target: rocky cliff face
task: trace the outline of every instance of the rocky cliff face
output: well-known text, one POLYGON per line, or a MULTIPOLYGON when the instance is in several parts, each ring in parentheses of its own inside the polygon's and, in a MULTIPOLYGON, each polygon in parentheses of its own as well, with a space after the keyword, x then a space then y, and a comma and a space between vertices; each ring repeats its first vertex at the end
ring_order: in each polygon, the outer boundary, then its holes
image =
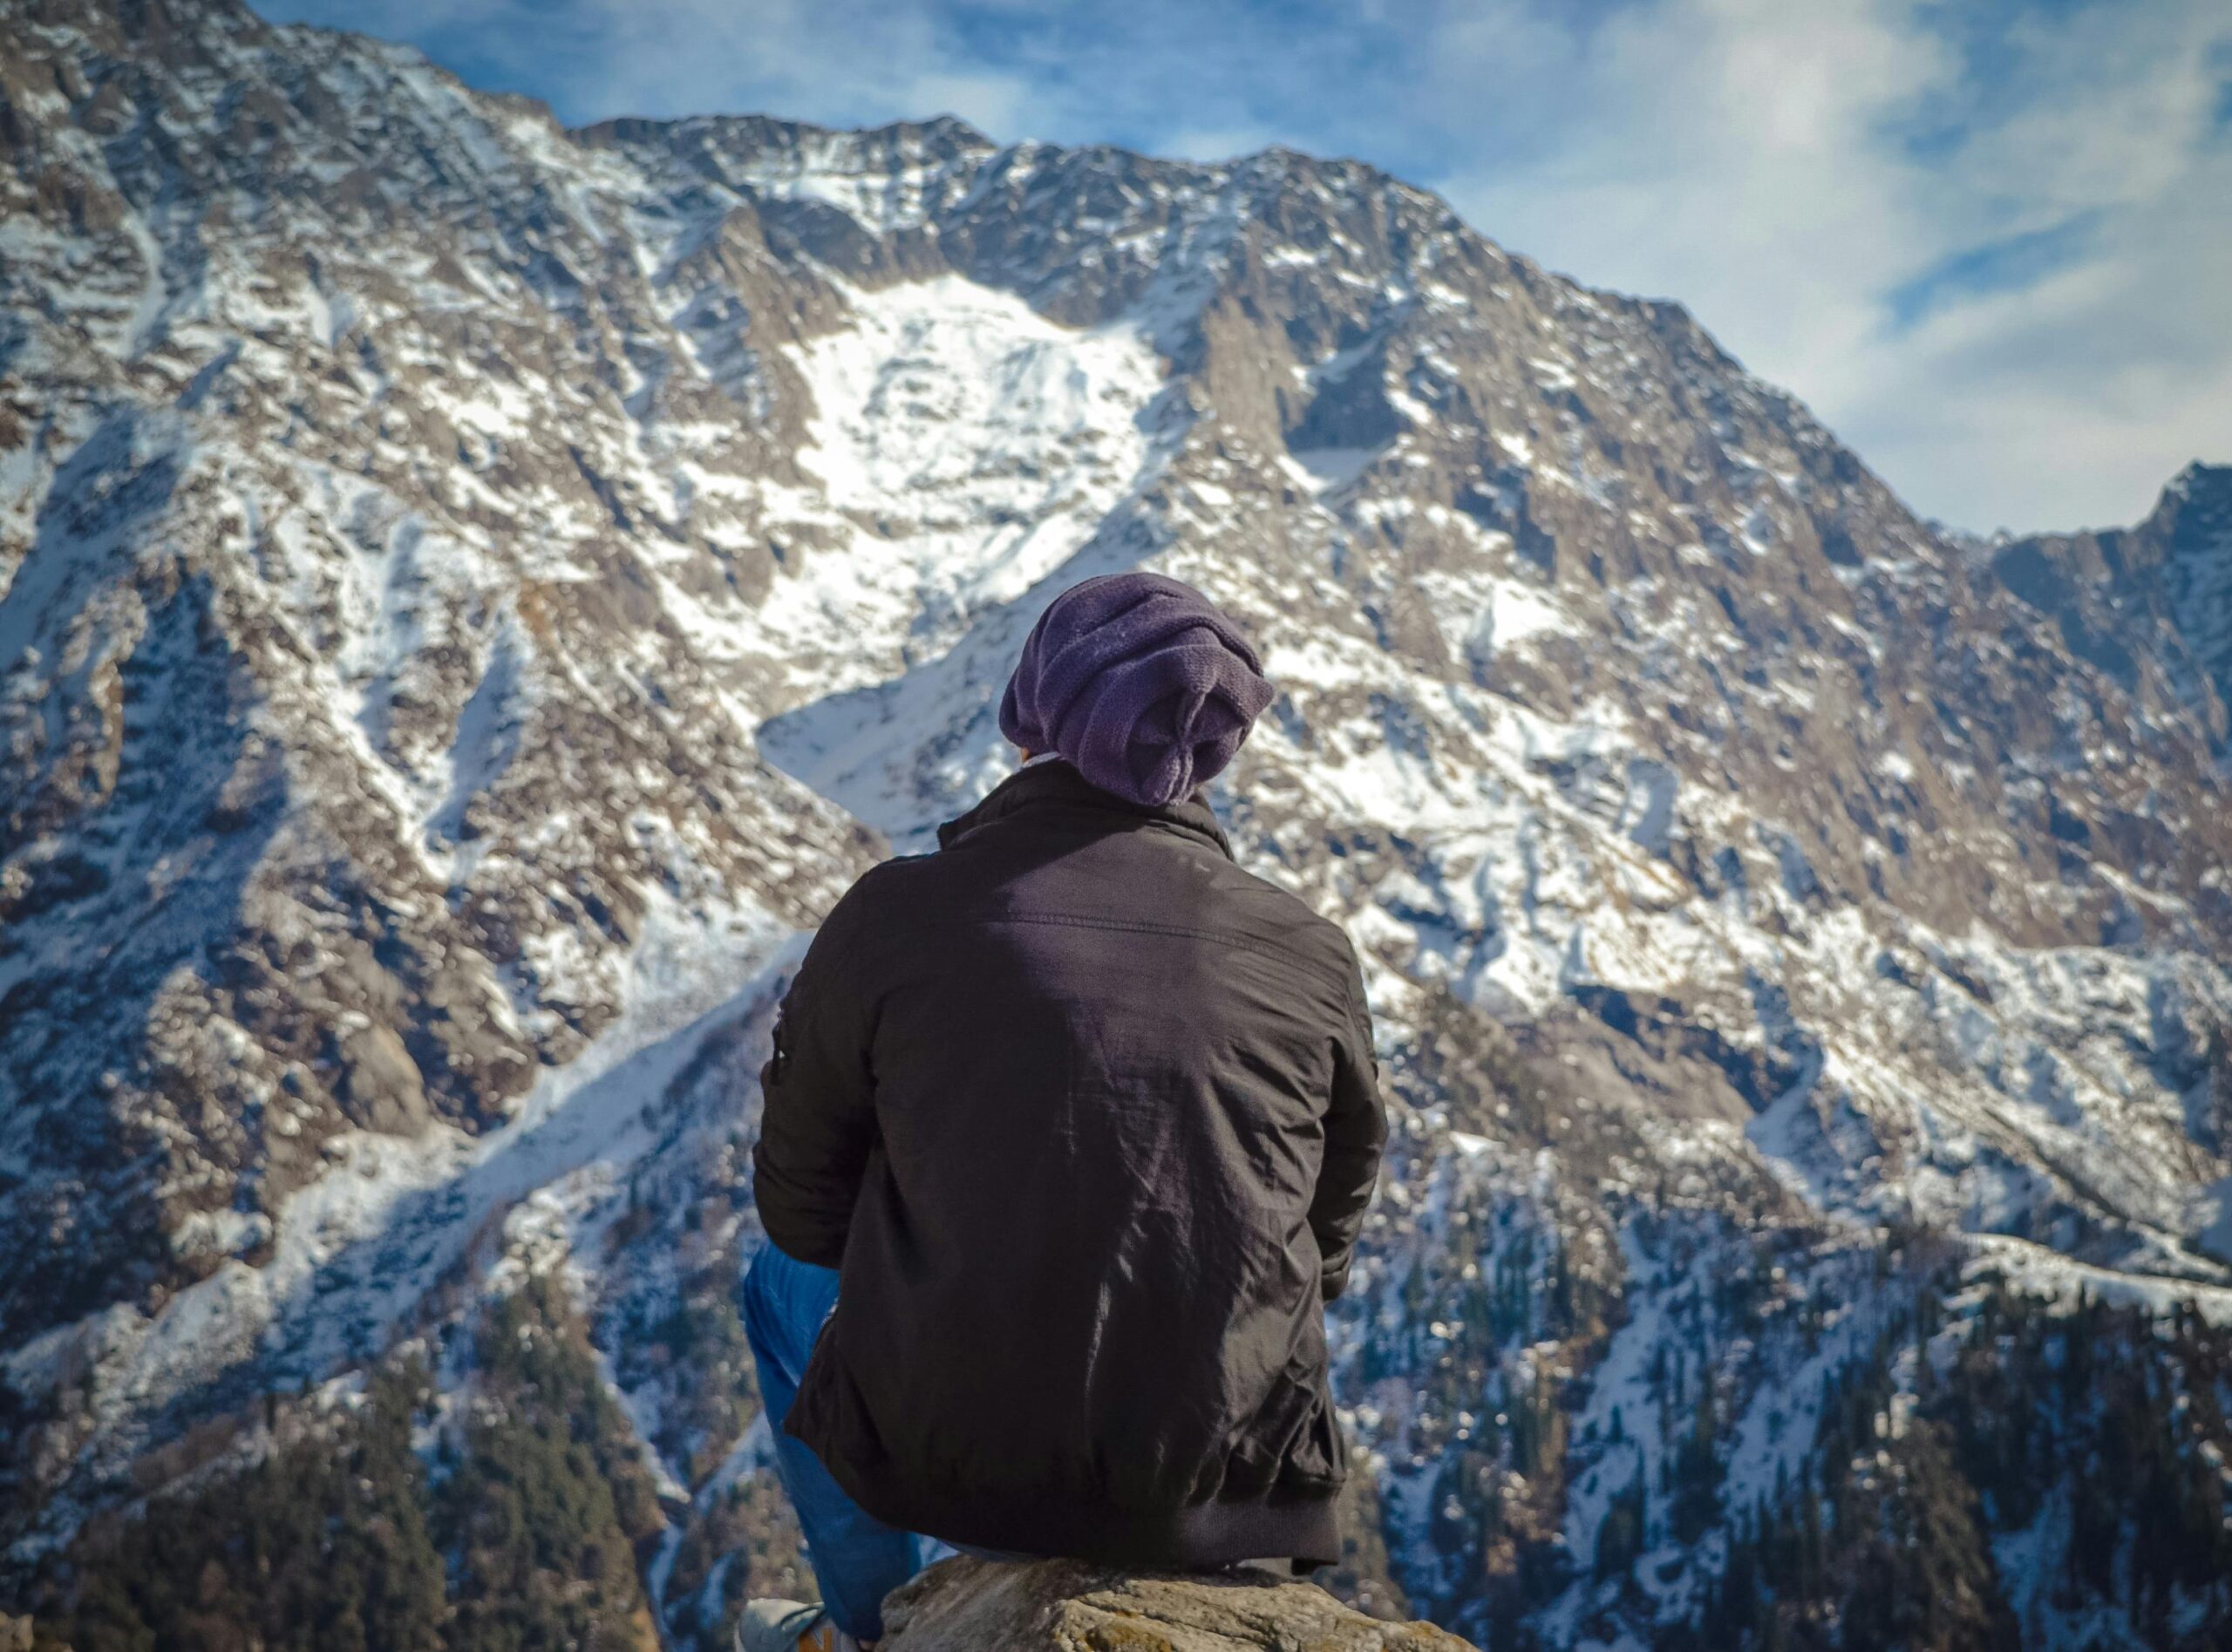
MULTIPOLYGON (((1995 1287, 2151 1303, 2232 1304, 2232 812, 2224 808, 2232 580, 2224 471, 2195 466, 2134 530, 1977 546, 1922 524, 1798 405, 1745 373, 1677 307, 1589 290, 1491 244, 1432 197, 1364 167, 1276 151, 1219 167, 990 140, 949 120, 846 134, 747 117, 562 129, 535 105, 473 92, 405 50, 259 21, 230 0, 0 0, 0 1280, 9 1574, 59 1602, 86 1517, 279 1437, 274 1404, 432 1345, 440 1434, 488 1401, 474 1329, 525 1280, 567 1279, 660 1493, 640 1591, 668 1636, 713 1644, 741 1591, 797 1561, 770 1492, 727 1290, 756 1234, 740 1173, 768 1008, 816 914, 878 853, 911 846, 1003 770, 991 706, 1026 625, 1065 583, 1143 561, 1199 583, 1254 629, 1283 695, 1216 796, 1247 862, 1347 921, 1365 956, 1398 1132, 1357 1291, 1335 1320, 1342 1390, 1375 1465, 1357 1488, 1360 1549, 1343 1583, 1490 1640, 1524 1624, 1555 1644, 1705 1622, 1808 1496, 1846 1512, 1845 1534, 1774 1595, 1792 1621, 1836 1623, 1870 1587, 1854 1511, 1950 1486, 1968 1595, 2049 1638, 2144 1628, 2129 1565, 2092 1594, 2053 1581, 2081 1546, 2072 1489, 2106 1414, 2072 1397, 2026 1504, 1988 1495, 1982 1450, 1943 1385, 1995 1287), (1839 1406, 1871 1396, 1866 1454, 1839 1406)), ((2127 1328, 2179 1507, 2222 1507, 2228 1395, 2204 1316, 2127 1328)), ((2232 1603, 2173 1579, 2161 1609, 2218 1625, 2232 1603)))
POLYGON ((2193 464, 2171 482, 2153 513, 2135 528, 2008 540, 1989 547, 1994 574, 2026 608, 2049 618, 2066 649, 2136 694, 2187 707, 2222 751, 2231 731, 2226 708, 2232 704, 2232 467, 2193 464))

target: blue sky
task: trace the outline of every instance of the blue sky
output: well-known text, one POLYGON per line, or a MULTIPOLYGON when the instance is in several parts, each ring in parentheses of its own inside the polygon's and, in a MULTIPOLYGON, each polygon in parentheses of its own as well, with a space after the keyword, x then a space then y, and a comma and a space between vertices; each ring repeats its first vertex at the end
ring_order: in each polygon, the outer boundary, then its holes
POLYGON ((2133 520, 2188 459, 2232 462, 2232 3, 2213 0, 1123 0, 1094 5, 971 0, 263 0, 265 16, 340 24, 414 44, 473 84, 537 95, 574 124, 615 114, 762 112, 844 126, 956 112, 1000 140, 1110 141, 1160 154, 1213 160, 1276 144, 1361 158, 1439 192, 1491 238, 1595 284, 1681 300, 1752 369, 1799 393, 1919 508, 1966 528, 2064 527, 2133 520))

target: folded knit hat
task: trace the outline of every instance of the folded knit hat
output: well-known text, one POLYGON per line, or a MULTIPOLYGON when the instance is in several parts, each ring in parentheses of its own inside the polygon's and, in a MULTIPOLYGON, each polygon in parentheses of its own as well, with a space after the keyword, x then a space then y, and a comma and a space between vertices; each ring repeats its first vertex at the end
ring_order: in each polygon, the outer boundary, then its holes
POLYGON ((1192 587, 1162 574, 1138 571, 1085 580, 1056 597, 1033 627, 1001 704, 998 725, 1008 740, 1033 752, 1057 751, 1094 785, 1137 803, 1156 806, 1184 797, 1226 767, 1274 695, 1256 655, 1233 622, 1192 587))

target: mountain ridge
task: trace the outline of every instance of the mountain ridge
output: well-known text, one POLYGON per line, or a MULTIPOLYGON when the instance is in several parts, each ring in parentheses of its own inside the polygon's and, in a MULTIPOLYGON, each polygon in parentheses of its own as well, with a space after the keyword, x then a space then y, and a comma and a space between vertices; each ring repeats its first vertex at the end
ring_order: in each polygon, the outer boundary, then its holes
MULTIPOLYGON (((1283 693, 1215 797, 1246 863, 1347 923, 1365 963, 1398 1129, 1354 1294, 1333 1315, 1337 1376, 1364 1458, 1354 1578, 1477 1640, 1525 1621, 1557 1643, 1702 1624, 1781 1506, 1907 1507, 1850 1467, 1861 1396, 1919 1484, 1991 1488, 1956 1375, 1988 1315, 2061 1345, 1988 1283, 2178 1315, 2100 1334, 2194 1408, 2146 1428, 2193 1472, 2226 1444, 2205 1328, 2232 1279, 2232 860, 2212 574, 2228 565, 2207 467, 2155 528, 1971 544, 1923 525, 1792 398, 1749 377, 1679 306, 1588 291, 1494 245, 1431 196, 1358 164, 1272 155, 1221 167, 985 140, 930 122, 846 135, 742 116, 564 129, 520 99, 478 94, 408 51, 255 19, 238 5, 8 3, 0 74, 0 1399, 19 1420, 0 1473, 9 1575, 65 1601, 75 1547, 148 1482, 187 1496, 203 1441, 248 1455, 400 1383, 432 1436, 466 1451, 480 1413, 527 1415, 480 1332, 525 1314, 576 1351, 623 1527, 653 1555, 611 1597, 711 1644, 741 1589, 790 1565, 725 1294, 758 1234, 742 1176, 767 1016, 817 913, 886 847, 908 848, 1004 770, 990 708, 1029 622, 1063 583, 1143 561, 1199 584, 1249 626, 1283 693), (640 1449, 665 1514, 643 1514, 626 1451, 640 1449)), ((2144 1620, 2137 1598, 2048 1595, 2071 1533, 1961 1514, 1962 1553, 2052 1636, 2144 1620)), ((1831 1565, 1778 1587, 1795 1624, 1847 1609, 1850 1576, 1831 1565)), ((2040 1506, 2076 1507, 2078 1470, 2055 1458, 2040 1506)), ((2072 1453, 2108 1423, 2057 1398, 2072 1453)))

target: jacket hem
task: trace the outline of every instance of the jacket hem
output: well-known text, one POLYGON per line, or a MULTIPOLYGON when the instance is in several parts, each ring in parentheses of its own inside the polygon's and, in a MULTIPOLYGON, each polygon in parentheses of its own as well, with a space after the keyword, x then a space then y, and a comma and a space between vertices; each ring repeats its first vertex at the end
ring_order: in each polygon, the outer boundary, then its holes
POLYGON ((785 1429, 813 1449, 843 1489, 869 1514, 888 1526, 969 1547, 1142 1568, 1198 1571, 1264 1559, 1293 1560, 1303 1570, 1339 1562, 1342 1541, 1334 1490, 1255 1499, 1218 1499, 1147 1513, 1105 1506, 1060 1506, 1051 1498, 1027 1507, 994 1508, 975 1499, 965 1505, 916 1495, 887 1495, 888 1488, 869 1485, 818 1443, 788 1426, 785 1429))

